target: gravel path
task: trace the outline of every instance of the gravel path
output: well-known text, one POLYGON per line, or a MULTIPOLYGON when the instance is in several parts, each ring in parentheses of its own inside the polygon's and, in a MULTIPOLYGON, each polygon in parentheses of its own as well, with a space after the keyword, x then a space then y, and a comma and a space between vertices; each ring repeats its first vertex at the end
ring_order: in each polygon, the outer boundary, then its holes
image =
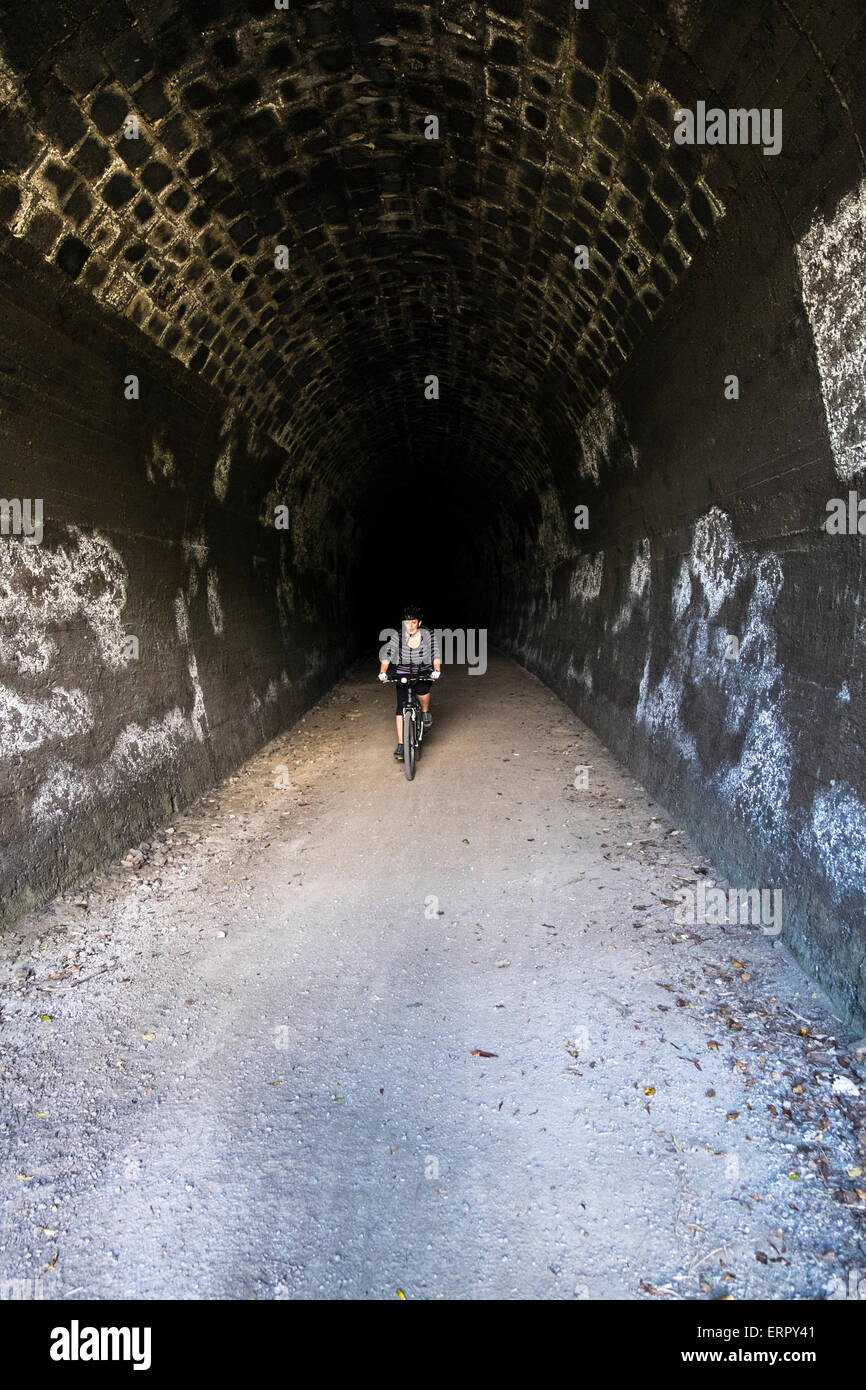
POLYGON ((758 927, 675 924, 674 890, 717 877, 671 820, 546 688, 505 657, 493 655, 484 679, 451 669, 433 696, 434 727, 413 784, 393 761, 393 697, 360 665, 301 722, 130 858, 0 938, 2 1145, 0 1279, 44 1298, 825 1298, 852 1269, 865 1273, 866 1062, 816 987, 758 927), (574 787, 576 766, 589 765, 587 788, 574 787))

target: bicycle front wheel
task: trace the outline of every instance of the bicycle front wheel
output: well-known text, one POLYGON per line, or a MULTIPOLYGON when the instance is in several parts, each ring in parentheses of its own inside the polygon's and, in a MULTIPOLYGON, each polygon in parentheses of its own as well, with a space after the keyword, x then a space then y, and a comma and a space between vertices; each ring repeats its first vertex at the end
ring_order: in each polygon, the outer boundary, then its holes
POLYGON ((415 774, 416 756, 416 743, 414 717, 414 711, 407 706, 403 712, 403 735, 404 769, 405 775, 408 780, 412 780, 415 774))

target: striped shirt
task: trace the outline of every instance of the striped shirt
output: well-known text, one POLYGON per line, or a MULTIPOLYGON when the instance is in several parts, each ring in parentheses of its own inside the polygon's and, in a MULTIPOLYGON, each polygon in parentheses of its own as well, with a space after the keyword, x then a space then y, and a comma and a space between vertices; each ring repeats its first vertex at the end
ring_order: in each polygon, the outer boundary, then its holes
POLYGON ((418 628, 412 639, 413 643, 420 637, 418 647, 410 646, 406 633, 405 625, 401 624, 399 636, 394 632, 381 650, 381 660, 390 662, 396 665, 413 667, 432 666, 434 661, 441 661, 441 652, 437 633, 424 626, 418 628))

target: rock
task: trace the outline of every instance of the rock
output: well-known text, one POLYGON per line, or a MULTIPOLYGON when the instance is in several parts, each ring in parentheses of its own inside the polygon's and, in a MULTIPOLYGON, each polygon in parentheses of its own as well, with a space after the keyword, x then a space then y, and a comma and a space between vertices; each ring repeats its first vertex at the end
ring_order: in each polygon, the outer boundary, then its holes
POLYGON ((832 1093, 836 1095, 846 1095, 858 1097, 860 1093, 857 1085, 847 1077, 840 1075, 833 1077, 832 1089, 832 1093))

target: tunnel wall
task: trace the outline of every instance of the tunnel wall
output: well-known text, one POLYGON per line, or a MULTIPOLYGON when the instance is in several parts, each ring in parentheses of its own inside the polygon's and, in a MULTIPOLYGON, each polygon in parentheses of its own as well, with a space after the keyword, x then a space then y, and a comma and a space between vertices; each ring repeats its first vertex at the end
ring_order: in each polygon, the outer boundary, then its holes
POLYGON ((483 567, 494 580, 494 637, 567 701, 677 817, 729 879, 730 887, 782 888, 782 939, 825 986, 847 1019, 861 1026, 866 1016, 866 756, 864 746, 863 540, 858 534, 827 534, 828 501, 847 496, 864 464, 862 306, 866 277, 855 227, 862 225, 863 192, 857 184, 805 220, 797 241, 770 187, 756 176, 736 210, 720 225, 713 256, 693 267, 681 294, 589 417, 569 459, 556 459, 559 484, 500 519, 487 539, 483 567), (588 530, 575 530, 577 504, 589 506, 588 530), (725 378, 739 378, 739 399, 726 399, 725 378))
POLYGON ((24 243, 0 242, 0 449, 3 499, 42 501, 42 535, 17 533, 12 510, 0 540, 0 840, 0 920, 7 921, 143 838, 150 827, 205 790, 305 709, 338 675, 352 653, 342 584, 337 587, 333 559, 338 545, 344 567, 351 559, 353 538, 321 523, 328 510, 311 477, 294 475, 283 450, 247 425, 212 388, 147 342, 132 326, 99 312, 55 267, 44 266, 24 243), (138 379, 138 398, 127 399, 132 374, 138 379))

